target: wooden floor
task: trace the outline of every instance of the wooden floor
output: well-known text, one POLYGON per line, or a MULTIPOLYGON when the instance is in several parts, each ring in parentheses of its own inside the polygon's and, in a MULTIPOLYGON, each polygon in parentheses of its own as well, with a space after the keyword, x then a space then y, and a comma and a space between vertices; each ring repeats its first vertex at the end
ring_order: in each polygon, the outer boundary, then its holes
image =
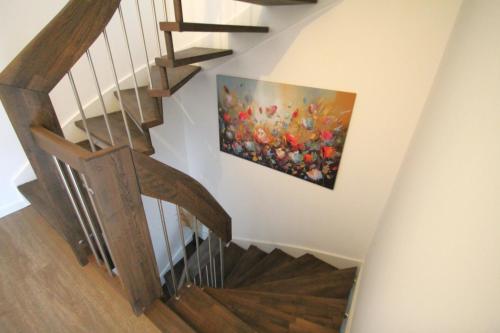
POLYGON ((146 316, 136 317, 133 313, 130 306, 108 280, 102 269, 93 263, 83 267, 79 266, 70 249, 66 244, 33 208, 29 207, 0 219, 0 332, 159 332, 146 316))

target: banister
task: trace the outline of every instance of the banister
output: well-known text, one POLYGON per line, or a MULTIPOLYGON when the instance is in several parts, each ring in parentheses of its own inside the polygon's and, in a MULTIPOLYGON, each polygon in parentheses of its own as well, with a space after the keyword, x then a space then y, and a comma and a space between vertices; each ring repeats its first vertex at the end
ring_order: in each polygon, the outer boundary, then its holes
POLYGON ((16 57, 3 71, 0 75, 0 84, 47 93, 51 91, 66 73, 95 41, 108 23, 119 5, 120 0, 71 0, 51 21, 16 57))
POLYGON ((223 241, 228 242, 231 240, 231 218, 206 188, 193 178, 175 169, 149 157, 143 154, 132 151, 132 155, 141 191, 144 195, 170 202, 182 207, 198 218, 199 221, 209 228, 220 237, 223 241))

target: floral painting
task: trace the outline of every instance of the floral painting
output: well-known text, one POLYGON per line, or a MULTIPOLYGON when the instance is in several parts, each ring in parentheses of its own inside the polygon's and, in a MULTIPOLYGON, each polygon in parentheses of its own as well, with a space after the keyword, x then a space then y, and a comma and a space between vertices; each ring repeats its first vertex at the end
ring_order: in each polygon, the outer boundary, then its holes
POLYGON ((220 133, 220 150, 226 152, 333 190, 338 172, 356 95, 353 93, 320 89, 218 75, 217 80, 219 125, 220 133))

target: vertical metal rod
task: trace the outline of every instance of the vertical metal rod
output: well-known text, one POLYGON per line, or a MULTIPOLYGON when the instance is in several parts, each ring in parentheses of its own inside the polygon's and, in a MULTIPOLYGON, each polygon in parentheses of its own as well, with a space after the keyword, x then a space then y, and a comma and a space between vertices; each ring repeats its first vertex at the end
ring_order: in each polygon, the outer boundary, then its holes
MULTIPOLYGON (((85 176, 82 174, 80 174, 83 184, 83 185, 87 191, 91 204, 100 228, 103 232, 104 241, 108 250, 110 249, 108 239, 107 241, 106 235, 104 231, 103 225, 93 197, 94 193, 92 189, 91 190, 89 186, 85 176)), ((110 276, 113 276, 113 271, 112 273, 111 267, 107 259, 106 254, 96 235, 96 240, 99 248, 103 255, 103 259, 106 263, 106 267, 110 276)), ((94 226, 90 223, 94 234, 97 235, 96 231, 94 226)), ((90 216, 86 210, 87 219, 88 218, 90 222, 90 216)), ((74 178, 74 175, 71 177, 74 178)), ((83 200, 83 197, 80 198, 83 200)), ((111 250, 110 253, 112 256, 111 250)))
MULTIPOLYGON (((194 229, 195 237, 196 251, 197 263, 198 269, 198 273, 201 277, 201 274, 202 276, 200 263, 199 246, 198 224, 198 220, 196 217, 195 222, 194 229)), ((201 285, 201 280, 200 282, 200 287, 201 285)))
POLYGON ((210 286, 210 282, 208 270, 208 266, 206 264, 205 266, 205 272, 206 274, 207 286, 211 287, 210 286))
POLYGON ((221 279, 220 280, 221 284, 221 288, 224 288, 224 247, 222 243, 222 239, 219 238, 219 243, 220 267, 220 275, 221 279))
POLYGON ((67 74, 72 88, 77 105, 80 113, 85 130, 88 139, 90 144, 91 150, 93 152, 97 151, 96 150, 93 140, 88 127, 87 121, 81 102, 75 83, 70 69, 67 74))
POLYGON ((70 177, 73 186, 76 190, 77 196, 85 216, 88 223, 91 229, 101 257, 104 262, 109 274, 112 276, 111 264, 110 264, 106 255, 105 247, 101 243, 98 233, 97 229, 96 229, 89 212, 87 205, 78 185, 75 174, 71 168, 67 163, 66 168, 70 177))
POLYGON ((183 255, 184 259, 184 265, 186 273, 186 280, 188 289, 191 285, 191 283, 190 276, 188 266, 188 257, 186 248, 186 244, 183 230, 183 226, 182 224, 180 210, 179 206, 176 205, 177 213, 178 216, 179 232, 182 244, 183 255))
POLYGON ((213 276, 214 284, 214 288, 217 288, 217 275, 216 270, 217 272, 216 265, 216 260, 214 259, 216 259, 214 256, 213 261, 214 265, 213 266, 213 276))
POLYGON ((160 57, 162 56, 162 52, 160 39, 159 32, 159 27, 157 18, 157 14, 156 9, 155 0, 151 0, 151 4, 154 20, 154 29, 156 36, 158 49, 160 57))
POLYGON ((143 44, 146 60, 147 71, 149 82, 149 86, 152 87, 152 83, 150 67, 149 62, 149 57, 147 49, 147 45, 145 37, 144 29, 143 24, 141 12, 139 2, 139 0, 136 0, 136 6, 139 23, 143 44))
MULTIPOLYGON (((65 175, 57 158, 54 156, 52 156, 61 179, 69 197, 72 205, 85 235, 87 241, 93 254, 95 257, 98 264, 103 265, 98 255, 91 238, 90 234, 83 220, 83 218, 77 204, 74 196, 71 190, 65 175)), ((78 188, 75 188, 75 191, 78 191, 78 188)))
POLYGON ((177 285, 176 277, 175 276, 174 267, 171 250, 170 244, 167 227, 164 213, 163 208, 162 202, 161 200, 157 200, 157 202, 160 214, 160 218, 162 226, 165 241, 166 245, 166 250, 170 266, 170 270, 171 274, 175 297, 178 299, 177 289, 176 285, 177 285))
POLYGON ((103 30, 103 35, 105 43, 107 49, 108 57, 110 61, 115 82, 118 99, 127 135, 129 143, 130 148, 132 149, 134 148, 127 117, 123 104, 120 87, 118 78, 114 61, 112 54, 110 45, 106 29, 103 30))
POLYGON ((97 76, 95 68, 90 51, 90 49, 86 51, 87 58, 92 71, 95 85, 103 112, 104 119, 110 140, 111 145, 114 146, 115 144, 111 129, 109 122, 108 113, 104 101, 99 82, 97 76))
POLYGON ((209 264, 211 280, 211 285, 213 288, 214 284, 213 269, 213 264, 212 260, 213 258, 212 254, 211 237, 211 232, 209 229, 208 236, 209 256, 209 264))
POLYGON ((135 69, 131 52, 130 45, 125 25, 123 14, 121 7, 121 5, 119 5, 118 10, 121 24, 124 35, 124 37, 127 47, 132 74, 133 78, 134 86, 135 91, 138 104, 139 111, 141 120, 141 122, 144 122, 144 117, 138 89, 138 85, 136 76, 135 71, 135 69))

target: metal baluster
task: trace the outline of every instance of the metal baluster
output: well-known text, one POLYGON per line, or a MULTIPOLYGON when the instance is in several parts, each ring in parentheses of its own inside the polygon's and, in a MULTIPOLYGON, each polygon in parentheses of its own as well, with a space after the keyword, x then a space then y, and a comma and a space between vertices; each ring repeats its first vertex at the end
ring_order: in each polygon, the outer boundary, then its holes
POLYGON ((206 274, 207 286, 211 287, 210 286, 210 282, 208 270, 208 266, 206 264, 205 266, 205 272, 206 274))
POLYGON ((103 97, 99 83, 94 65, 91 54, 90 49, 86 51, 87 58, 93 74, 96 90, 97 90, 101 106, 102 107, 105 124, 107 129, 110 140, 111 145, 114 146, 115 144, 111 129, 109 122, 108 114, 107 109, 105 105, 103 97))
POLYGON ((188 266, 188 258, 187 254, 186 245, 181 218, 180 210, 179 206, 176 206, 178 218, 179 230, 181 240, 184 260, 184 265, 186 273, 186 280, 187 284, 186 285, 188 288, 191 287, 191 283, 188 266))
POLYGON ((220 254, 219 252, 220 258, 220 264, 221 288, 224 288, 224 247, 222 243, 222 239, 219 238, 219 248, 220 254))
POLYGON ((84 198, 82 194, 74 173, 71 167, 66 163, 66 168, 67 170, 74 188, 76 189, 77 196, 85 216, 94 236, 97 245, 102 258, 109 273, 112 277, 112 271, 111 266, 106 255, 105 246, 101 245, 101 241, 99 238, 98 232, 95 226, 84 198))
MULTIPOLYGON (((135 68, 133 62, 132 54, 131 53, 129 41, 126 29, 122 10, 120 5, 118 8, 119 15, 124 36, 127 47, 129 57, 130 65, 131 66, 134 85, 140 116, 141 120, 141 122, 144 122, 144 117, 141 103, 138 88, 137 77, 136 79, 135 68)), ((138 128, 142 130, 142 129, 139 125, 138 128)))
POLYGON ((213 274, 214 288, 217 288, 217 277, 216 270, 217 272, 216 265, 216 260, 214 255, 213 261, 214 265, 213 266, 213 274))
MULTIPOLYGON (((52 156, 61 179, 69 197, 72 205, 85 235, 87 241, 91 249, 91 250, 95 257, 98 264, 103 265, 98 255, 93 243, 89 232, 83 220, 83 218, 77 204, 73 194, 71 191, 70 186, 62 169, 58 159, 54 156, 52 156)), ((78 188, 75 188, 75 192, 79 190, 78 188)))
POLYGON ((85 130, 88 139, 90 144, 91 150, 93 152, 97 151, 96 150, 93 140, 88 127, 87 121, 81 102, 75 83, 70 69, 67 74, 73 91, 82 120, 85 130))
POLYGON ((162 52, 160 39, 159 30, 158 32, 159 27, 157 18, 157 14, 156 9, 155 0, 151 0, 151 4, 154 20, 154 29, 156 36, 157 40, 157 44, 160 57, 162 56, 162 52))
POLYGON ((213 265, 212 258, 213 258, 212 254, 211 237, 211 232, 209 229, 208 236, 209 256, 209 262, 211 281, 211 285, 213 288, 214 284, 213 269, 213 265))
POLYGON ((106 30, 103 30, 103 35, 105 43, 107 49, 108 57, 110 61, 115 82, 120 108, 125 126, 130 148, 132 149, 134 148, 131 136, 130 130, 126 113, 123 104, 120 87, 118 78, 114 61, 112 54, 110 45, 106 30))
POLYGON ((164 213, 163 208, 162 202, 161 200, 157 200, 162 226, 163 231, 166 244, 166 249, 169 262, 170 266, 170 269, 172 280, 174 290, 174 294, 176 299, 180 299, 177 293, 177 289, 176 284, 177 284, 174 270, 174 266, 172 256, 167 227, 164 213))
POLYGON ((139 22, 142 38, 144 50, 146 58, 147 73, 148 75, 149 83, 150 87, 152 87, 152 83, 151 74, 149 63, 149 58, 147 49, 147 45, 146 41, 145 36, 142 19, 139 2, 139 0, 136 0, 136 6, 139 22))
MULTIPOLYGON (((92 189, 89 186, 85 176, 82 174, 80 174, 83 184, 83 185, 87 191, 89 199, 91 203, 92 207, 100 228, 104 231, 103 225, 100 216, 99 212, 96 205, 93 197, 94 193, 92 189)), ((105 261, 108 272, 113 277, 113 273, 104 251, 102 248, 102 246, 98 240, 98 244, 100 248, 100 249, 103 253, 104 257, 103 258, 105 261)), ((108 250, 109 248, 110 250, 108 239, 107 241, 106 235, 103 231, 103 236, 105 244, 108 250)), ((95 229, 96 228, 92 228, 95 235, 97 235, 95 229)), ((88 215, 88 218, 90 218, 90 215, 88 215)), ((110 251, 110 255, 112 256, 112 254, 110 251)), ((74 178, 74 175, 71 177, 74 178)), ((83 198, 80 199, 83 200, 83 198)))
MULTIPOLYGON (((198 270, 198 274, 201 276, 202 275, 201 271, 200 260, 199 249, 199 245, 198 226, 198 220, 196 217, 195 222, 194 231, 195 235, 196 253, 198 270)), ((200 282, 200 287, 201 285, 201 280, 200 282)))

